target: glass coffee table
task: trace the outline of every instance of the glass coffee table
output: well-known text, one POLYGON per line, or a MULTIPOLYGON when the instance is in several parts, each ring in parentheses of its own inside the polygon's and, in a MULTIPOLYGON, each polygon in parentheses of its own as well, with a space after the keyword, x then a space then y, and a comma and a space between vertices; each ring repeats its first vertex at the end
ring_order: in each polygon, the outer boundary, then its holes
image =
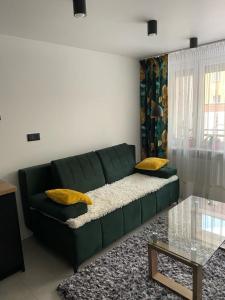
POLYGON ((225 240, 225 203, 220 202, 194 196, 191 196, 186 199, 172 208, 168 212, 168 232, 165 240, 161 240, 157 232, 152 233, 151 239, 148 244, 149 264, 150 277, 180 295, 186 299, 192 299, 197 300, 202 299, 202 268, 218 248, 223 248, 223 243, 225 240), (191 290, 159 272, 157 268, 158 261, 157 256, 159 252, 181 262, 193 269, 193 289, 191 290))

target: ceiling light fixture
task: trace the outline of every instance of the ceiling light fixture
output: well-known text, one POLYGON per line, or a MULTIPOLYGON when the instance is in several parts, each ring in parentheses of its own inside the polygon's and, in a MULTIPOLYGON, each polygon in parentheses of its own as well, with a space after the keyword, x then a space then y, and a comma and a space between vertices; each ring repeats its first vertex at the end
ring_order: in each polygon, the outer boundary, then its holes
POLYGON ((148 35, 154 36, 152 35, 157 35, 157 20, 150 20, 147 22, 148 26, 148 35))
POLYGON ((86 0, 73 0, 73 4, 74 14, 75 17, 85 17, 87 15, 86 8, 86 0))
POLYGON ((190 48, 197 48, 198 46, 198 38, 197 37, 193 37, 191 38, 190 39, 190 48))

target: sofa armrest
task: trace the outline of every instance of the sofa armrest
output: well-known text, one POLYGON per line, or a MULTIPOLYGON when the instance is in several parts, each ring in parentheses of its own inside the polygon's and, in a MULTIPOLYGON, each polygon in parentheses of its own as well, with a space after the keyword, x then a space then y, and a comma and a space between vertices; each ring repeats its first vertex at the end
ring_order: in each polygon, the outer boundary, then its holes
POLYGON ((144 174, 145 175, 157 177, 162 178, 168 179, 170 177, 177 174, 177 169, 170 167, 165 166, 167 167, 163 167, 160 169, 155 171, 149 170, 143 170, 135 168, 135 172, 138 173, 144 174))
POLYGON ((87 204, 82 202, 67 206, 59 204, 53 201, 46 196, 45 193, 40 193, 34 195, 30 197, 31 208, 39 211, 42 213, 52 217, 63 222, 67 221, 70 218, 75 218, 87 212, 87 204))

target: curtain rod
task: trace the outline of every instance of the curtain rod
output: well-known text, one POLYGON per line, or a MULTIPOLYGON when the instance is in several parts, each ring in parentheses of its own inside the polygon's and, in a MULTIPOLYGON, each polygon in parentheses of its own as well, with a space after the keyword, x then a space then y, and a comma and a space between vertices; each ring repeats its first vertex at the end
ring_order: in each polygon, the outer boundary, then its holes
MULTIPOLYGON (((181 51, 190 49, 192 48, 182 48, 180 49, 174 50, 167 52, 162 53, 155 55, 150 56, 145 58, 139 59, 142 60, 148 59, 150 58, 159 57, 161 56, 170 54, 175 53, 179 51, 181 51)), ((225 39, 223 39, 219 40, 210 42, 204 43, 198 46, 197 48, 204 46, 205 46, 218 43, 221 42, 225 42, 225 39)))

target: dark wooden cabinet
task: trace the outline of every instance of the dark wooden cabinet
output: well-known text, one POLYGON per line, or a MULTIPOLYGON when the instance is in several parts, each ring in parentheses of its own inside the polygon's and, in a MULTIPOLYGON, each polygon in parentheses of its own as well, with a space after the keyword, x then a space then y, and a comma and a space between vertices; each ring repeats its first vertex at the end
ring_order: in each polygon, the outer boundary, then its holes
POLYGON ((0 280, 15 272, 20 270, 25 271, 21 240, 19 226, 15 194, 16 188, 6 182, 0 181, 0 280))

